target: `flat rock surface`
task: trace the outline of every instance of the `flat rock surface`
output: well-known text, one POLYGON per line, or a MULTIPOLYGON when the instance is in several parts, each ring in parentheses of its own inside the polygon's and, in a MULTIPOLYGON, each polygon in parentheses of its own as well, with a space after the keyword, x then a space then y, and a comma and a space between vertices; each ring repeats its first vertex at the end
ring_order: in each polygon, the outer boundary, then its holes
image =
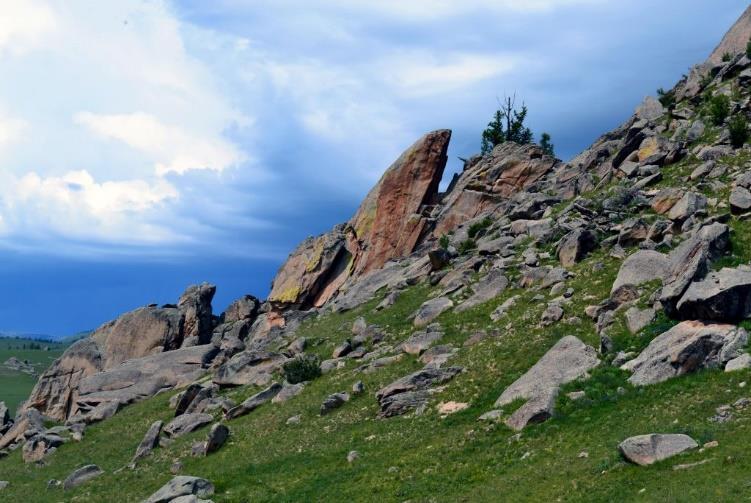
POLYGON ((677 304, 677 313, 683 319, 698 319, 722 321, 731 321, 744 319, 751 315, 751 269, 738 267, 734 269, 724 268, 719 271, 710 273, 702 280, 691 283, 677 304))
POLYGON ((641 435, 628 438, 619 444, 619 449, 625 458, 634 463, 642 466, 646 466, 698 447, 698 443, 688 436, 683 434, 649 434, 647 435, 641 435))
POLYGON ((414 327, 424 327, 436 319, 442 313, 452 308, 454 304, 452 300, 446 297, 440 297, 426 301, 422 304, 415 315, 414 322, 414 327))

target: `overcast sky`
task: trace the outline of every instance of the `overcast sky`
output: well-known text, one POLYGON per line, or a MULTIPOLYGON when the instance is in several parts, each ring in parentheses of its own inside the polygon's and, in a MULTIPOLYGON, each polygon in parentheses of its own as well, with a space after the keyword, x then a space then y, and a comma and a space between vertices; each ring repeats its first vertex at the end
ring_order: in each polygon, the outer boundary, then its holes
POLYGON ((734 0, 628 0, 234 0, 190 1, 0 0, 0 316, 0 330, 66 334, 93 327, 125 310, 151 302, 173 302, 187 283, 204 280, 218 283, 217 309, 245 292, 264 297, 275 270, 298 241, 348 218, 369 188, 398 154, 427 130, 453 128, 449 172, 460 167, 457 158, 478 152, 480 133, 502 95, 515 92, 529 107, 529 124, 535 133, 550 132, 560 158, 568 159, 629 116, 642 98, 661 86, 670 88, 691 65, 703 60, 748 4, 734 0))

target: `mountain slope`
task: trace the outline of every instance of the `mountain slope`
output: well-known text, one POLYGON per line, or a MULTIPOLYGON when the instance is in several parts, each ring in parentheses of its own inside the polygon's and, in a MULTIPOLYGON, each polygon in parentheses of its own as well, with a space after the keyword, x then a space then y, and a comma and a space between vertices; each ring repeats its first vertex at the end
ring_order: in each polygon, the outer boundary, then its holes
POLYGON ((214 501, 372 501, 491 501, 734 500, 747 493, 751 362, 747 349, 751 312, 751 149, 747 142, 751 97, 751 66, 742 39, 749 22, 745 13, 719 47, 732 57, 704 63, 679 82, 661 102, 649 97, 622 126, 606 134, 568 164, 544 155, 536 145, 502 144, 485 157, 473 157, 445 195, 437 193, 449 132, 428 133, 394 163, 351 221, 302 244, 281 268, 269 303, 245 296, 218 317, 211 313, 212 286, 191 287, 176 306, 149 306, 124 315, 77 344, 46 373, 24 412, 0 439, 0 448, 12 449, 0 463, 0 478, 10 483, 1 493, 9 501, 142 501, 177 474, 203 477, 214 484, 214 501), (688 435, 694 447, 682 452, 665 443, 652 453, 648 445, 639 459, 668 458, 639 467, 621 442, 651 433, 688 435), (140 440, 155 420, 171 422, 163 431, 161 447, 129 466, 140 440), (65 492, 49 479, 64 480, 73 470, 93 462, 105 473, 65 492), (230 430, 229 443, 204 456, 207 425, 221 422, 230 430), (303 387, 282 382, 307 363, 316 362, 303 387), (39 423, 38 409, 70 425, 52 430, 39 423), (180 432, 193 419, 197 430, 181 436, 180 432), (59 433, 71 440, 50 449, 59 433))

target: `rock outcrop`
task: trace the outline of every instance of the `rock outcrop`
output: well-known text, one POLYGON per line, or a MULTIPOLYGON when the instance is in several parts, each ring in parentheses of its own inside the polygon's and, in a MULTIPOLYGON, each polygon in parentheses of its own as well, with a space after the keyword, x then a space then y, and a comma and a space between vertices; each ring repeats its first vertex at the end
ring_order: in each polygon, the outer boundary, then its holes
POLYGON ((636 464, 643 466, 647 466, 660 461, 698 447, 698 443, 689 436, 682 434, 647 434, 628 438, 619 444, 619 449, 626 459, 636 464))
POLYGON ((402 154, 384 174, 379 182, 369 193, 353 217, 347 224, 338 226, 322 236, 307 239, 291 254, 274 279, 269 301, 278 305, 320 306, 330 299, 350 276, 361 276, 380 268, 389 260, 410 255, 427 229, 428 221, 422 211, 437 202, 438 188, 447 159, 446 154, 451 134, 450 130, 440 130, 425 135, 402 154))
POLYGON ((684 321, 654 339, 641 353, 638 357, 625 363, 621 368, 633 372, 629 380, 633 384, 639 386, 653 384, 703 368, 722 368, 729 360, 740 356, 748 340, 748 334, 744 329, 733 325, 704 323, 699 321, 684 321))
POLYGON ((527 424, 545 421, 551 417, 559 389, 562 385, 585 376, 593 368, 598 366, 600 362, 595 349, 586 345, 575 336, 566 336, 561 339, 532 367, 522 376, 504 390, 495 403, 495 407, 502 407, 518 399, 528 400, 507 419, 506 424, 514 430, 522 430, 527 424))

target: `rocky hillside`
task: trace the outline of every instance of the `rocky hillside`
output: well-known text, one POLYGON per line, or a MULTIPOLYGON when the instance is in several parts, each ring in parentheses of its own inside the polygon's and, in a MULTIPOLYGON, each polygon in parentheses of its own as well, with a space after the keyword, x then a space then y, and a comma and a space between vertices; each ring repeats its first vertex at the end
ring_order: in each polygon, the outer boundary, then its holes
POLYGON ((0 413, 0 493, 6 501, 325 501, 385 499, 389 501, 734 500, 747 493, 750 404, 746 384, 751 375, 747 330, 751 325, 751 148, 747 142, 751 103, 751 60, 745 55, 751 28, 751 7, 735 24, 712 55, 658 99, 648 97, 630 118, 568 163, 547 156, 535 145, 500 144, 488 155, 471 157, 444 193, 439 192, 451 132, 434 131, 420 138, 390 166, 350 220, 300 244, 278 272, 266 302, 246 295, 217 316, 212 311, 213 285, 191 286, 174 305, 152 305, 124 314, 73 345, 43 375, 16 418, 0 413))

